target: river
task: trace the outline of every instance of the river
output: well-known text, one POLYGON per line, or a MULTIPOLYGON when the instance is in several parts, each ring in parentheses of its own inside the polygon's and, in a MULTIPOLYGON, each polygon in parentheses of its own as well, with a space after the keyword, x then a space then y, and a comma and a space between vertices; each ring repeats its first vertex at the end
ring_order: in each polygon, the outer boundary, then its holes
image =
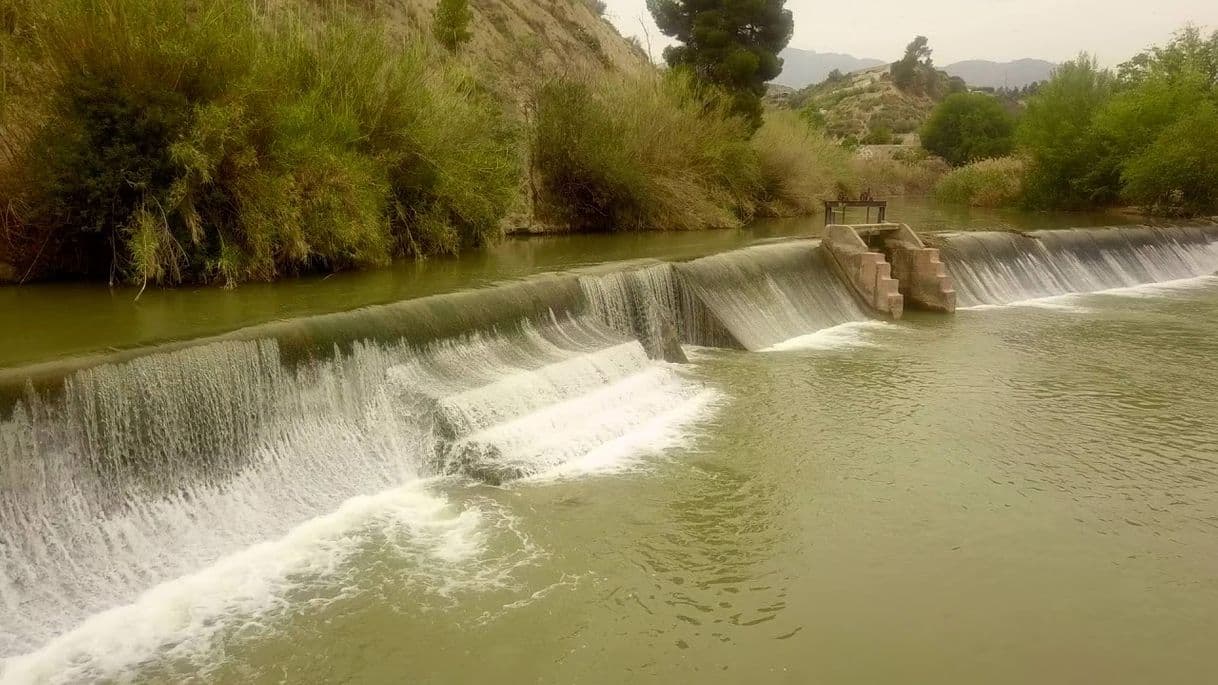
MULTIPOLYGON (((3 293, 6 318, 34 324, 3 342, 10 378, 28 363, 219 333, 264 321, 393 300, 395 293, 430 294, 615 259, 699 259, 671 266, 652 260, 626 275, 595 268, 570 282, 534 276, 498 300, 476 289, 465 300, 371 310, 389 333, 300 359, 298 328, 274 328, 67 369, 63 388, 19 401, 0 422, 0 532, 1 682, 480 682, 535 683, 1208 682, 1218 677, 1218 575, 1218 276, 1218 245, 1197 231, 1051 232, 1028 244, 1010 233, 946 238, 944 252, 964 306, 952 317, 911 312, 899 322, 870 321, 809 262, 804 243, 766 240, 817 230, 786 221, 739 232, 519 240, 473 260, 227 291, 149 291, 140 300, 79 285, 3 293), (663 303, 675 281, 714 316, 715 326, 685 321, 687 365, 650 360, 628 331, 614 293, 647 290, 663 303), (467 304, 492 309, 466 332, 403 346, 391 330, 428 324, 467 304), (112 324, 92 301, 130 312, 131 328, 112 324), (549 312, 514 325, 516 308, 538 301, 549 312), (600 305, 564 317, 567 297, 600 305), (723 336, 741 350, 708 346, 723 336)), ((955 229, 1081 225, 1081 217, 963 218, 912 205, 900 216, 955 229)), ((356 319, 309 326, 309 346, 328 336, 356 319)))

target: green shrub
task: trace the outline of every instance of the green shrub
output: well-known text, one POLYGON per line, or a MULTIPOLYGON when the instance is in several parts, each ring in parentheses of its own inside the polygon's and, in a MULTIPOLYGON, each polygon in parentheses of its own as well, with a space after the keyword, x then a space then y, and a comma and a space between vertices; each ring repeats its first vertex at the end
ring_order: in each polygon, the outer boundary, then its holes
POLYGON ((768 216, 791 216, 811 214, 819 210, 823 200, 835 198, 850 176, 850 153, 812 128, 796 113, 785 110, 768 111, 763 124, 751 141, 759 162, 761 183, 757 197, 757 213, 768 216))
POLYGON ((893 144, 895 141, 892 131, 887 127, 882 125, 871 128, 866 135, 862 138, 860 142, 865 145, 886 145, 893 144))
POLYGON ((1028 103, 1017 130, 1017 141, 1030 160, 1024 196, 1032 207, 1075 209, 1111 204, 1119 195, 1119 162, 1108 155, 1105 143, 1093 125, 1097 113, 1109 102, 1113 89, 1112 75, 1101 69, 1093 58, 1083 54, 1078 59, 1065 63, 1028 103))
POLYGON ((746 120, 731 115, 731 100, 700 88, 688 74, 679 70, 663 75, 606 75, 561 78, 544 83, 535 95, 532 161, 537 182, 537 211, 541 219, 578 230, 692 229, 733 226, 752 214, 752 198, 760 181, 757 161, 748 142, 750 127, 746 120))
POLYGON ((48 106, 27 141, 4 157, 12 172, 0 181, 0 204, 14 208, 0 258, 36 275, 120 276, 135 282, 221 281, 229 283, 306 271, 324 271, 385 263, 394 255, 448 252, 493 239, 518 190, 517 145, 496 104, 484 100, 468 79, 421 46, 392 47, 378 27, 338 16, 308 25, 294 15, 257 16, 245 0, 213 0, 196 6, 179 0, 53 0, 42 7, 35 23, 50 66, 37 74, 48 106))
POLYGON ((1125 164, 1122 176, 1124 184, 1123 194, 1126 199, 1152 212, 1164 214, 1196 215, 1218 211, 1218 107, 1207 101, 1164 129, 1150 146, 1133 157, 1125 164))
POLYGON ((1013 150, 1015 121, 996 98, 982 93, 957 93, 948 96, 937 106, 920 132, 923 147, 954 165, 964 164, 982 159, 1007 155, 1013 150))
POLYGON ((471 39, 472 35, 469 26, 472 20, 472 14, 469 7, 468 0, 439 0, 433 14, 433 34, 439 43, 450 50, 454 50, 471 39))
POLYGON ((983 160, 954 169, 937 182, 932 193, 938 201, 979 207, 1003 207, 1016 205, 1021 200, 1026 163, 1023 158, 1012 156, 983 160))

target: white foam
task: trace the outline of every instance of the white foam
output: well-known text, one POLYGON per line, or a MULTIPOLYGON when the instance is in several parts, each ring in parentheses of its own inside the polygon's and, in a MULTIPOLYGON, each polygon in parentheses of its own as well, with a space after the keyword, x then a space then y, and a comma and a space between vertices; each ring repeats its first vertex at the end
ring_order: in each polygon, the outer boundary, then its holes
POLYGON ((1218 286, 1218 275, 1207 275, 1188 278, 1103 290, 1093 294, 1129 297, 1163 297, 1218 286))
POLYGON ((331 582, 343 571, 346 560, 365 543, 360 530, 369 526, 392 529, 406 533, 421 563, 450 566, 468 561, 481 552, 484 510, 454 508, 445 498, 429 492, 422 481, 375 495, 351 498, 336 511, 300 524, 279 540, 258 544, 226 557, 200 571, 158 585, 140 595, 133 603, 97 613, 33 653, 7 659, 0 671, 0 683, 77 682, 119 677, 153 655, 176 659, 189 659, 206 651, 223 632, 282 606, 287 592, 305 585, 331 582))
POLYGON ((828 350, 863 347, 876 347, 880 346, 868 338, 877 330, 893 330, 897 327, 883 321, 869 320, 850 322, 820 330, 810 334, 795 337, 765 348, 762 352, 774 352, 798 350, 828 350))
POLYGON ((1063 294, 1022 300, 1001 304, 984 304, 965 307, 960 307, 957 311, 981 311, 1017 307, 1030 307, 1076 313, 1092 313, 1095 309, 1081 304, 1087 298, 1095 296, 1114 296, 1136 298, 1157 298, 1190 292, 1218 285, 1218 275, 1205 275, 1180 279, 1111 288, 1089 292, 1063 294))

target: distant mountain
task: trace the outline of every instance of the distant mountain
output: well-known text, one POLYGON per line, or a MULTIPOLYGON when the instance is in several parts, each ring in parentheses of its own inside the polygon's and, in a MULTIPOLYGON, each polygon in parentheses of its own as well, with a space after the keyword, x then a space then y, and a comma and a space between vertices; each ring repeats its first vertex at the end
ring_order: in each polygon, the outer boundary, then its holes
POLYGON ((972 87, 1021 87, 1037 81, 1047 80, 1057 65, 1043 60, 1033 59, 1021 59, 1011 62, 996 62, 984 60, 971 60, 954 63, 941 68, 949 74, 961 78, 972 87))
MULTIPOLYGON (((1047 80, 1057 65, 1053 63, 1037 59, 1020 59, 1009 62, 997 62, 985 60, 969 60, 958 62, 939 68, 950 75, 962 78, 972 87, 1021 87, 1037 81, 1047 80)), ((885 64, 883 60, 871 58, 861 58, 839 53, 822 53, 794 48, 787 48, 780 55, 785 61, 782 74, 773 81, 777 84, 797 89, 820 83, 835 69, 846 74, 885 64)))
POLYGON ((787 48, 779 55, 785 60, 782 74, 774 80, 775 83, 797 89, 823 81, 833 69, 848 73, 884 64, 883 60, 867 58, 858 58, 851 55, 835 53, 822 53, 794 48, 787 48))

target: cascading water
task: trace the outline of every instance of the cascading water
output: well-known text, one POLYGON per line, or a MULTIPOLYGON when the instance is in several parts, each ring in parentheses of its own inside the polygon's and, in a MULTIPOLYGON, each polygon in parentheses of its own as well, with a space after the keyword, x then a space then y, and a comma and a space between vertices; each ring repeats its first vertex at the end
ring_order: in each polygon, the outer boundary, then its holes
POLYGON ((1181 227, 1175 228, 1079 229, 1040 231, 1024 234, 1000 232, 977 232, 939 235, 936 242, 955 281, 959 306, 995 305, 1073 293, 1084 293, 1209 275, 1218 270, 1218 245, 1201 229, 1181 227))
MULTIPOLYGON (((0 644, 0 658, 48 649, 75 663, 106 657, 72 650, 98 638, 98 617, 131 603, 152 588, 165 595, 176 585, 207 594, 206 582, 174 580, 225 566, 221 559, 276 539, 289 539, 352 502, 441 474, 459 474, 495 482, 565 469, 598 468, 661 447, 707 406, 714 394, 668 365, 651 361, 641 345, 591 319, 552 317, 426 343, 356 341, 322 358, 286 363, 277 340, 225 340, 76 371, 55 392, 29 393, 0 424, 0 644)), ((247 577, 235 584, 229 576, 219 591, 235 595, 207 609, 182 596, 194 630, 219 620, 251 585, 263 589, 268 582, 247 577)), ((265 560, 268 573, 291 573, 289 552, 265 560)), ((173 643, 176 628, 164 627, 164 635, 146 636, 150 649, 173 643)), ((40 659, 21 656, 3 676, 25 673, 40 659)), ((77 677, 101 677, 106 669, 96 663, 75 673, 77 677)), ((163 618, 136 614, 125 619, 160 627, 163 618)), ((420 505, 427 516, 438 515, 430 505, 420 505)))
MULTIPOLYGON (((794 241, 749 248, 676 265, 682 288, 695 297, 704 315, 690 317, 691 322, 699 322, 708 316, 745 349, 760 350, 791 339, 845 323, 866 320, 868 316, 826 263, 817 243, 809 241, 794 241)), ((708 339, 690 341, 702 344, 715 344, 714 336, 706 333, 709 327, 702 323, 691 331, 708 339)))
MULTIPOLYGON (((458 542, 495 512, 455 508, 423 486, 431 476, 458 475, 490 483, 603 468, 674 443, 716 397, 670 361, 682 357, 679 342, 755 350, 781 346, 808 334, 868 319, 811 240, 764 245, 678 264, 647 262, 573 274, 554 274, 488 288, 255 327, 213 339, 0 371, 0 659, 0 681, 107 679, 155 649, 179 649, 185 635, 208 635, 229 618, 261 612, 298 574, 332 568, 353 550, 360 526, 401 527, 434 543, 434 555, 457 560, 478 546, 458 542)), ((1193 228, 945 235, 938 239, 964 305, 995 304, 1203 275, 1218 269, 1218 249, 1209 235, 1193 228)))

